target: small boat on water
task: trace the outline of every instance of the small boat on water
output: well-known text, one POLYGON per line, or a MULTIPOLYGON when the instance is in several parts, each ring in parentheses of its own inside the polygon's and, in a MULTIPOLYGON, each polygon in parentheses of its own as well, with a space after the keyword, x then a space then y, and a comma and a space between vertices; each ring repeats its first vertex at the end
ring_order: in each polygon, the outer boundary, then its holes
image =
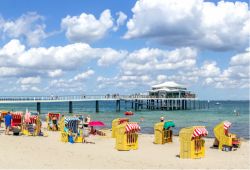
POLYGON ((220 103, 218 102, 214 103, 217 105, 220 105, 220 103))
POLYGON ((124 115, 131 115, 135 114, 131 111, 128 111, 124 112, 124 115))

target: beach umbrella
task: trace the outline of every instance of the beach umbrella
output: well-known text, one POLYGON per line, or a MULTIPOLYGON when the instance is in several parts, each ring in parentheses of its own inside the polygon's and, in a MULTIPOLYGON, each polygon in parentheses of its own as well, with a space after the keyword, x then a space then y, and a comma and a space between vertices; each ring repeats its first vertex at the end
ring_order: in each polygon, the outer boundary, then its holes
POLYGON ((26 123, 30 123, 30 118, 31 114, 28 110, 27 108, 26 110, 25 117, 25 121, 26 123))
POLYGON ((88 125, 90 126, 94 126, 92 127, 97 126, 105 126, 105 124, 103 122, 99 121, 91 121, 91 123, 90 121, 88 125))

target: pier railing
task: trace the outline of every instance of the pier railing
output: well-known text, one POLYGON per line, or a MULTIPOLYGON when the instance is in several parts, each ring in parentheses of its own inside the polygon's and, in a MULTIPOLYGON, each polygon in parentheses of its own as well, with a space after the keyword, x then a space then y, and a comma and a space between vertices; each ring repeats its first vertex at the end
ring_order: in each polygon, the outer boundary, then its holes
POLYGON ((164 99, 168 100, 169 99, 173 100, 186 99, 196 99, 192 97, 172 98, 170 98, 158 97, 146 95, 118 95, 114 94, 116 95, 77 95, 57 96, 13 96, 0 96, 0 101, 1 103, 14 102, 37 102, 35 101, 44 102, 52 102, 59 101, 57 102, 64 101, 74 101, 101 100, 123 100, 148 99, 148 100, 153 99, 164 99))

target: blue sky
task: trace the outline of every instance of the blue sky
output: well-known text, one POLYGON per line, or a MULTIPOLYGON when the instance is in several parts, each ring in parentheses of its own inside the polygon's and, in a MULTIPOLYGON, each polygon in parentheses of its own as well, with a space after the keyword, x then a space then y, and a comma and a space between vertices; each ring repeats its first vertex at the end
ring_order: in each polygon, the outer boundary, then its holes
POLYGON ((250 25, 248 1, 212 1, 194 0, 180 1, 168 0, 110 1, 55 0, 51 1, 47 0, 1 0, 0 5, 0 69, 1 95, 41 95, 82 94, 97 94, 118 93, 122 94, 143 93, 153 85, 169 81, 174 81, 185 86, 197 94, 200 99, 249 99, 249 35, 250 25))

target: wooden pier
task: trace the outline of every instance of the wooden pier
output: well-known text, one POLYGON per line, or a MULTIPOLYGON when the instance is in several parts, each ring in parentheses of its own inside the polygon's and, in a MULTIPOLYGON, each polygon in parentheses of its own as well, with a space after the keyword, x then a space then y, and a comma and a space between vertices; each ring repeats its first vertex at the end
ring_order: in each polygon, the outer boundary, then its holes
POLYGON ((91 102, 89 101, 95 102, 95 111, 98 112, 101 110, 99 103, 101 101, 110 101, 115 102, 115 111, 120 112, 121 110, 121 103, 123 102, 125 106, 124 110, 135 110, 133 111, 146 110, 185 110, 200 109, 209 108, 209 101, 202 101, 195 98, 158 98, 145 95, 111 95, 113 96, 107 95, 72 95, 70 96, 4 96, 0 97, 0 104, 13 103, 36 103, 36 110, 41 114, 41 103, 66 102, 69 104, 68 112, 73 114, 73 102, 91 102))

